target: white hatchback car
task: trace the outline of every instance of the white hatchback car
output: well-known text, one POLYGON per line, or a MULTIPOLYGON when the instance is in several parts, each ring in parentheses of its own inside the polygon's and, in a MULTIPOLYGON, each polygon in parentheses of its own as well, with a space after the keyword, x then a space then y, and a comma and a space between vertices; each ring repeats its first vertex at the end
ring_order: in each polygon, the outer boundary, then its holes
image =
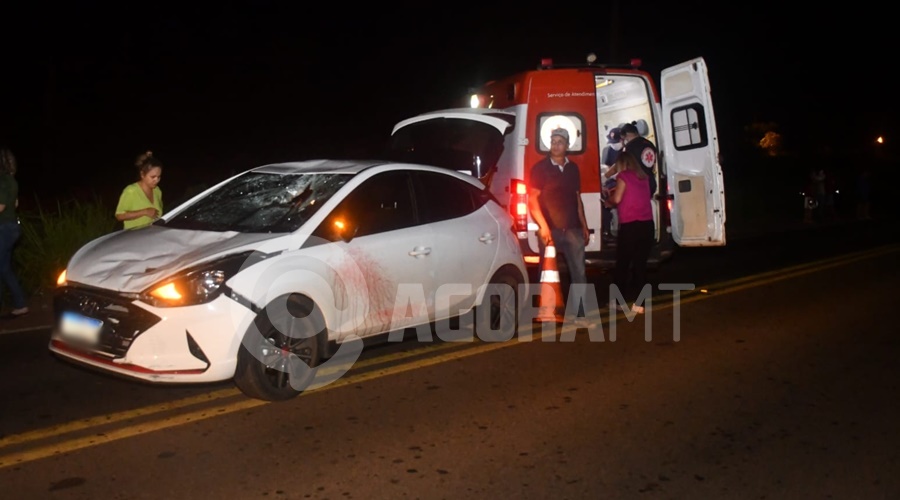
POLYGON ((110 373, 153 383, 194 383, 232 379, 247 396, 267 400, 286 400, 323 381, 321 370, 331 360, 358 354, 365 338, 425 326, 451 325, 454 318, 469 318, 475 334, 509 339, 516 331, 528 277, 510 217, 478 180, 451 170, 401 163, 320 160, 261 166, 232 177, 185 202, 148 227, 111 233, 86 244, 71 258, 54 297, 56 321, 49 349, 61 358, 110 373))

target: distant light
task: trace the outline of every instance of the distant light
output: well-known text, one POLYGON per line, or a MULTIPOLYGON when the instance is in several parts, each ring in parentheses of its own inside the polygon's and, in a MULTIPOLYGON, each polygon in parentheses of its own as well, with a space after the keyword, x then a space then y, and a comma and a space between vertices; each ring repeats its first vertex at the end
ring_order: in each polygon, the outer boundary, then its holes
POLYGON ((640 58, 632 58, 630 61, 630 65, 635 68, 636 68, 640 67, 642 62, 640 58))
POLYGON ((551 58, 542 58, 541 61, 541 68, 551 68, 553 65, 553 59, 551 58))
POLYGON ((876 143, 881 144, 885 143, 884 142, 884 140, 882 136, 878 136, 876 140, 876 143))
POLYGON ((472 94, 469 99, 469 104, 470 108, 476 109, 483 108, 493 108, 494 104, 494 96, 490 95, 472 94))
POLYGON ((589 53, 587 56, 587 62, 590 64, 594 64, 592 63, 596 62, 597 58, 596 54, 592 53, 589 53))

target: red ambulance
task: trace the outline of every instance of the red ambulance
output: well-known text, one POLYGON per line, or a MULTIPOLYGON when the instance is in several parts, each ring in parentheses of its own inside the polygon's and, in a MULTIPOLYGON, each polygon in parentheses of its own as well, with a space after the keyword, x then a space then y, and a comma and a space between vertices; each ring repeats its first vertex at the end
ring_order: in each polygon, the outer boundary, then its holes
POLYGON ((551 130, 564 126, 570 134, 569 158, 581 168, 582 196, 591 236, 585 252, 588 267, 612 267, 615 257, 614 243, 605 243, 601 237, 603 230, 616 234, 614 217, 609 228, 602 228, 601 201, 601 161, 611 128, 634 122, 640 133, 655 144, 659 152, 656 168, 658 189, 653 198, 655 241, 649 264, 654 267, 671 256, 675 246, 724 246, 726 221, 724 183, 706 63, 700 57, 663 70, 658 84, 636 59, 626 66, 599 64, 589 55, 587 64, 559 66, 546 59, 538 68, 484 84, 470 96, 470 107, 431 111, 396 123, 390 142, 390 154, 394 159, 436 165, 466 172, 481 179, 517 221, 515 229, 528 265, 539 264, 537 227, 527 210, 529 169, 548 154, 551 130))

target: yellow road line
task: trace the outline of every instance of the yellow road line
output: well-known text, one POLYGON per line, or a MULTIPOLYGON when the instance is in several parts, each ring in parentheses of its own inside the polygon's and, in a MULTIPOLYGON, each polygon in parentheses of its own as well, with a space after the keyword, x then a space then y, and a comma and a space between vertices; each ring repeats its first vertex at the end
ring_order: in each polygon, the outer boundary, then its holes
MULTIPOLYGON (((136 424, 88 436, 71 439, 0 456, 0 468, 7 467, 89 447, 101 445, 144 434, 224 415, 265 405, 270 403, 266 401, 248 398, 236 402, 136 424)), ((332 383, 317 389, 301 393, 299 397, 363 382, 418 369, 486 352, 508 346, 502 343, 481 346, 475 350, 465 350, 394 367, 341 378, 332 383)), ((185 401, 197 398, 189 398, 185 401)))
POLYGON ((156 405, 127 411, 93 417, 19 434, 6 436, 0 439, 0 448, 24 442, 36 440, 72 432, 79 430, 136 418, 177 409, 235 395, 240 392, 235 389, 226 389, 156 405))
MULTIPOLYGON (((85 429, 144 417, 210 402, 215 400, 237 396, 242 394, 237 388, 228 388, 209 393, 146 407, 88 418, 19 434, 10 435, 0 438, 0 450, 13 445, 70 433, 85 429)), ((402 352, 394 353, 370 359, 354 362, 353 367, 358 369, 370 366, 393 362, 421 355, 430 352, 437 352, 458 347, 458 345, 446 344, 431 344, 424 347, 402 352)))
POLYGON ((172 418, 162 419, 111 430, 110 431, 42 446, 15 453, 0 456, 0 468, 7 467, 85 448, 104 444, 180 425, 259 406, 268 403, 261 400, 248 399, 230 404, 214 408, 195 411, 172 418))
MULTIPOLYGON (((249 399, 141 423, 91 436, 77 438, 0 456, 0 468, 6 467, 152 432, 268 404, 265 400, 249 399)), ((695 293, 680 299, 682 305, 785 280, 900 251, 900 245, 888 245, 874 249, 808 263, 695 288, 713 290, 712 294, 695 293)), ((23 443, 60 435, 97 426, 106 425, 240 395, 238 389, 227 389, 158 405, 87 419, 7 437, 0 439, 0 449, 23 443)), ((519 342, 474 342, 472 347, 382 369, 343 377, 324 386, 301 393, 300 397, 326 390, 339 388, 472 356, 519 344, 538 336, 523 330, 534 325, 524 325, 519 328, 519 342)), ((458 347, 463 343, 445 343, 432 345, 357 362, 354 367, 364 368, 458 347)), ((656 311, 674 308, 672 301, 653 306, 656 311)), ((576 325, 567 325, 563 330, 574 329, 576 325)))

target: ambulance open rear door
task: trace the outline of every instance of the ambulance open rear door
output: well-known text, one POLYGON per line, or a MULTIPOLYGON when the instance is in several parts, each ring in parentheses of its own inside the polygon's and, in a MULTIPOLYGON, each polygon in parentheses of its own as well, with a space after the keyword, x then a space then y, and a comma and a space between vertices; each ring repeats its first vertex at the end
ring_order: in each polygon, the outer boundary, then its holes
POLYGON ((706 64, 702 58, 697 58, 663 70, 661 74, 661 104, 663 125, 666 136, 664 154, 669 196, 672 202, 671 219, 673 240, 680 246, 725 246, 725 198, 723 174, 719 160, 719 147, 706 64))

